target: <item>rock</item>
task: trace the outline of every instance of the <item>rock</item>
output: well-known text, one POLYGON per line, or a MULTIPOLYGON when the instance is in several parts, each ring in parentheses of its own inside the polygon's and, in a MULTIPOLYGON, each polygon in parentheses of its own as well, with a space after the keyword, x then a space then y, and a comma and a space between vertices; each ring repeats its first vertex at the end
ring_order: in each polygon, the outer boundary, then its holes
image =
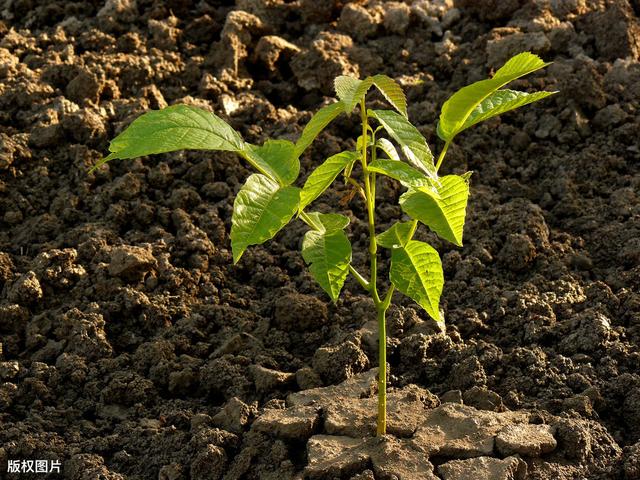
POLYGON ((20 365, 18 361, 5 361, 0 363, 0 380, 10 380, 16 377, 20 371, 20 365))
POLYGON ((625 480, 635 480, 640 479, 640 442, 638 442, 633 445, 625 449, 626 457, 623 464, 623 470, 625 474, 625 480))
POLYGON ((564 336, 559 345, 559 351, 566 355, 573 355, 577 353, 584 353, 591 354, 603 350, 606 346, 608 342, 617 336, 616 332, 612 329, 611 320, 596 309, 587 309, 571 317, 567 323, 568 330, 569 334, 564 336))
POLYGON ((317 350, 313 357, 312 364, 314 369, 323 379, 327 383, 339 383, 364 370, 369 366, 368 358, 359 346, 349 340, 336 346, 322 347, 317 350))
POLYGON ((463 403, 462 394, 461 390, 450 390, 440 395, 440 403, 452 403, 461 404, 463 403))
POLYGON ((471 458, 469 457, 492 455, 494 451, 494 436, 506 426, 515 423, 528 423, 528 414, 520 412, 509 412, 499 413, 477 410, 471 407, 450 403, 446 403, 426 412, 424 423, 419 426, 411 442, 414 447, 429 456, 437 455, 444 457, 471 458))
POLYGON ((214 445, 208 444, 203 451, 199 452, 191 464, 190 471, 191 478, 195 478, 205 480, 220 480, 224 474, 227 462, 227 456, 225 451, 221 448, 214 445))
POLYGON ((300 8, 304 22, 317 23, 322 23, 331 21, 334 16, 339 10, 342 4, 339 0, 300 0, 300 8))
POLYGON ((274 35, 270 35, 261 37, 255 49, 254 55, 256 59, 263 63, 270 71, 277 71, 277 64, 280 59, 287 61, 296 53, 300 51, 298 47, 282 38, 274 35))
POLYGON ((274 323, 276 327, 284 331, 298 331, 302 332, 310 330, 315 330, 324 325, 328 322, 328 311, 325 303, 312 296, 295 293, 284 295, 278 298, 275 303, 274 323))
POLYGON ((229 431, 233 433, 242 433, 245 427, 254 413, 254 409, 249 406, 236 397, 234 397, 229 400, 217 414, 211 418, 211 424, 229 431))
POLYGON ((376 19, 372 16, 366 8, 360 5, 352 3, 347 3, 342 9, 338 23, 338 28, 347 34, 358 40, 363 40, 375 34, 377 27, 376 19))
POLYGON ((64 115, 61 123, 64 130, 75 142, 86 145, 94 146, 98 145, 106 136, 106 130, 103 119, 97 111, 89 108, 85 108, 76 112, 70 113, 64 115))
POLYGON ((161 467, 158 476, 158 480, 179 480, 184 478, 184 473, 182 465, 177 463, 170 463, 172 464, 165 465, 161 467))
POLYGON ((409 447, 405 442, 390 437, 358 439, 342 436, 315 435, 307 442, 308 464, 305 470, 305 474, 310 480, 330 478, 343 478, 361 471, 371 464, 377 478, 391 479, 392 478, 418 480, 438 480, 433 473, 433 466, 425 456, 409 447))
POLYGON ((322 381, 319 375, 311 368, 307 367, 303 367, 296 372, 296 381, 298 385, 301 390, 306 390, 316 388, 322 386, 322 381))
POLYGON ((129 23, 134 22, 139 15, 136 0, 106 0, 104 6, 97 12, 96 16, 100 19, 108 19, 115 22, 129 23))
POLYGON ((514 272, 520 272, 530 267, 531 263, 535 260, 537 253, 535 246, 530 238, 524 234, 514 233, 516 234, 509 234, 504 244, 497 257, 498 262, 503 266, 514 272))
POLYGON ((57 323, 59 323, 55 331, 57 337, 65 342, 64 352, 84 357, 89 360, 96 360, 110 356, 113 350, 107 338, 105 330, 105 320, 101 314, 92 312, 88 313, 83 312, 76 308, 72 308, 63 314, 57 323))
POLYGON ((360 451, 363 440, 342 436, 317 435, 310 438, 307 444, 307 449, 308 463, 305 472, 309 479, 339 478, 359 472, 367 467, 370 457, 365 451, 360 451))
POLYGON ((486 410, 500 412, 506 410, 500 395, 484 387, 475 386, 465 392, 463 398, 465 404, 481 410, 486 410))
POLYGON ((578 23, 580 29, 595 39, 595 44, 598 54, 605 59, 611 61, 622 58, 637 58, 640 53, 640 23, 630 4, 626 2, 612 2, 602 9, 595 9, 585 15, 578 23))
POLYGON ((104 464, 104 458, 95 454, 82 453, 73 455, 70 459, 64 462, 64 477, 73 480, 86 480, 98 478, 102 480, 124 480, 125 477, 117 473, 110 471, 104 464))
POLYGON ((149 249, 141 247, 126 245, 114 248, 111 254, 110 262, 108 268, 109 273, 113 276, 117 276, 129 280, 141 280, 145 273, 149 272, 156 265, 156 261, 149 249))
POLYGON ((465 460, 455 460, 447 462, 439 466, 437 470, 443 480, 525 480, 527 477, 527 464, 518 457, 508 457, 502 460, 496 458, 486 457, 479 457, 465 460))
POLYGON ((43 297, 43 291, 40 283, 34 271, 29 271, 19 277, 10 288, 7 295, 10 302, 25 305, 29 305, 38 301, 43 297))
POLYGON ((373 369, 354 376, 338 385, 311 389, 289 394, 286 401, 288 406, 307 405, 313 405, 325 408, 338 402, 343 402, 347 399, 358 399, 372 396, 375 391, 377 383, 377 369, 373 369))
POLYGON ((267 409, 256 419, 252 425, 252 429, 260 432, 270 434, 288 440, 295 440, 299 441, 306 440, 313 435, 318 426, 320 420, 318 408, 309 406, 299 406, 281 410, 277 409, 267 409))
POLYGON ((524 456, 537 457, 550 452, 556 448, 557 442, 553 435, 554 430, 551 426, 543 424, 523 424, 519 425, 511 425, 507 426, 500 431, 495 439, 497 451, 502 455, 507 456, 517 454, 524 456))
POLYGON ((538 54, 544 54, 549 50, 551 45, 549 40, 543 32, 522 33, 517 28, 509 27, 495 28, 491 33, 495 38, 487 42, 486 50, 487 54, 487 64, 491 67, 498 68, 513 56, 524 51, 528 51, 538 54))
POLYGON ((492 21, 509 19, 523 4, 525 0, 455 0, 455 6, 477 16, 484 21, 492 21))
POLYGON ((308 91, 316 89, 327 95, 333 95, 333 80, 340 75, 350 75, 360 77, 360 70, 358 65, 350 60, 349 54, 353 47, 353 42, 350 36, 322 31, 313 41, 309 49, 304 49, 293 57, 290 66, 300 87, 308 91))
POLYGON ((32 128, 29 138, 29 144, 34 147, 39 148, 45 148, 54 146, 60 143, 64 136, 63 127, 58 123, 54 123, 49 125, 37 125, 32 128))
POLYGON ((0 412, 5 412, 12 404, 14 400, 18 393, 18 387, 16 384, 9 382, 0 383, 0 412))
MULTIPOLYGON (((398 437, 411 437, 423 420, 427 409, 436 407, 439 402, 437 398, 426 390, 414 385, 410 385, 402 389, 388 392, 387 399, 387 432, 398 437)), ((327 433, 334 435, 344 435, 354 437, 374 436, 376 432, 377 414, 377 395, 365 398, 336 402, 324 408, 324 428, 327 433)))
POLYGON ((91 72, 86 70, 83 70, 71 80, 67 86, 66 91, 66 97, 78 104, 82 104, 84 100, 94 103, 98 102, 105 84, 104 80, 99 79, 96 75, 91 72))
POLYGON ((606 106, 598 111, 593 119, 593 125, 598 128, 604 130, 617 126, 625 122, 629 115, 624 111, 620 105, 621 104, 615 104, 606 106))
POLYGON ((385 2, 384 6, 385 10, 384 17, 384 26, 387 31, 399 35, 403 35, 405 34, 410 22, 410 18, 411 10, 409 6, 403 3, 391 1, 389 2, 385 2))
POLYGON ((295 374, 291 373, 282 372, 266 368, 259 365, 252 365, 250 369, 256 388, 257 392, 264 394, 269 393, 277 389, 285 388, 292 385, 295 381, 295 374))
POLYGON ((250 334, 242 331, 241 333, 231 336, 220 346, 215 350, 211 356, 213 358, 228 354, 244 354, 245 356, 249 356, 254 353, 261 352, 264 348, 262 342, 257 338, 250 334))

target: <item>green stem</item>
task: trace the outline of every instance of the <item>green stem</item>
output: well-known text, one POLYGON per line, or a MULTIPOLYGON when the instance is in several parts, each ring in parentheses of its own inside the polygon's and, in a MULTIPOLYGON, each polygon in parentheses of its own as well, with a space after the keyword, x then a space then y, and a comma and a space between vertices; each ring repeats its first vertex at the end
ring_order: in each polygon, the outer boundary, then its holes
MULTIPOLYGON (((386 434, 386 381, 387 377, 386 348, 386 311, 389 305, 381 301, 377 289, 377 247, 375 231, 375 201, 376 175, 367 169, 367 143, 366 139, 368 126, 368 122, 364 98, 360 101, 362 125, 363 144, 361 157, 367 207, 369 232, 370 279, 369 284, 369 291, 373 299, 377 312, 379 335, 379 361, 378 384, 378 402, 377 435, 381 436, 386 434)), ((373 162, 376 154, 374 145, 371 153, 373 162)))
POLYGON ((350 272, 367 292, 370 292, 370 284, 350 263, 349 268, 350 272))
POLYGON ((450 144, 450 140, 446 141, 444 146, 442 150, 439 155, 436 165, 436 172, 438 171, 441 165, 446 154, 450 144))
POLYGON ((386 434, 386 385, 387 373, 386 350, 386 310, 388 309, 381 304, 377 306, 377 314, 379 333, 379 365, 378 388, 378 407, 377 430, 377 436, 381 436, 386 434))

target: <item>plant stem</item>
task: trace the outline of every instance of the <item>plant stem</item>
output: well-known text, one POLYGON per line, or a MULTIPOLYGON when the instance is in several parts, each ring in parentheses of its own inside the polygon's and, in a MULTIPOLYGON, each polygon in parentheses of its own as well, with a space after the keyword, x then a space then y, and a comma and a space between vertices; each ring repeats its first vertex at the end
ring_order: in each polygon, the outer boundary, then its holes
POLYGON ((379 332, 379 365, 378 388, 378 406, 377 429, 377 436, 381 436, 386 434, 386 382, 387 374, 386 351, 386 311, 388 307, 380 303, 377 307, 377 316, 379 332))
POLYGON ((437 173, 441 165, 449 147, 450 143, 450 141, 446 141, 444 146, 442 150, 439 155, 435 168, 437 173))
MULTIPOLYGON (((377 247, 375 229, 375 202, 376 174, 367 170, 367 136, 368 122, 364 97, 360 103, 362 126, 363 145, 361 157, 367 207, 369 232, 370 279, 369 284, 369 291, 372 297, 377 311, 379 342, 378 401, 377 436, 386 435, 386 380, 387 376, 386 347, 386 311, 389 305, 385 297, 385 302, 381 301, 377 289, 377 247)), ((371 155, 372 161, 375 160, 375 147, 373 145, 371 155)), ((372 139, 375 134, 372 130, 372 139)))

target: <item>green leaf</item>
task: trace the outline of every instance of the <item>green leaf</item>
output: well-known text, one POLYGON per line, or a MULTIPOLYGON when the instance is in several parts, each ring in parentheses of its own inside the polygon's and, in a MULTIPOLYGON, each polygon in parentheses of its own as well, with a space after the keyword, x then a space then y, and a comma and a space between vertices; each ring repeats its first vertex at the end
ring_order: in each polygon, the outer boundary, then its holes
POLYGON ((301 193, 299 211, 301 211, 323 193, 330 185, 345 167, 358 158, 358 153, 350 151, 346 151, 337 154, 330 157, 312 172, 305 182, 301 193))
POLYGON ((503 89, 492 93, 483 100, 471 113, 465 122, 461 130, 466 129, 478 123, 528 104, 533 103, 558 92, 542 91, 529 94, 525 92, 503 89))
POLYGON ((267 140, 261 147, 246 143, 244 148, 241 153, 256 169, 282 185, 289 185, 297 179, 300 169, 300 163, 295 153, 295 147, 292 142, 285 140, 267 140))
POLYGON ((235 199, 232 218, 231 241, 234 263, 238 261, 248 246, 262 243, 274 237, 277 232, 290 221, 298 208, 300 189, 288 186, 282 187, 273 180, 262 174, 253 174, 248 178, 235 199))
POLYGON ((335 79, 334 84, 337 96, 344 105, 344 109, 346 113, 351 113, 355 107, 355 105, 361 101, 372 86, 375 86, 392 106, 405 117, 407 117, 407 110, 406 99, 401 87, 391 78, 385 75, 380 74, 360 80, 353 77, 347 76, 340 76, 335 79))
POLYGON ((330 232, 337 230, 342 230, 347 227, 350 222, 349 218, 340 214, 325 214, 317 212, 311 212, 306 214, 311 220, 316 230, 330 232))
POLYGON ((413 228, 413 222, 409 221, 410 222, 400 222, 396 223, 386 231, 381 233, 376 236, 376 240, 378 245, 388 249, 404 247, 410 239, 413 228))
POLYGON ((332 301, 336 302, 348 274, 352 253, 351 245, 344 231, 340 229, 333 229, 328 231, 324 230, 311 230, 305 234, 302 246, 302 256, 309 266, 310 272, 323 289, 331 297, 332 301))
POLYGON ((421 172, 405 163, 387 159, 376 159, 367 166, 370 171, 383 174, 398 181, 403 185, 407 187, 412 187, 430 185, 429 179, 421 172))
POLYGON ((435 187, 438 192, 434 192, 432 188, 424 186, 410 189, 400 197, 400 205, 405 213, 424 224, 443 238, 459 246, 462 245, 463 232, 469 189, 467 181, 462 177, 454 175, 440 177, 440 185, 435 187))
POLYGON ((442 321, 439 309, 439 302, 443 287, 444 281, 442 266, 438 253, 434 248, 423 242, 411 240, 402 248, 394 248, 392 252, 390 272, 389 276, 392 284, 400 291, 414 300, 436 321, 442 321))
POLYGON ((322 130, 341 113, 344 111, 344 106, 342 102, 337 102, 321 108, 318 112, 315 113, 303 130, 302 134, 295 144, 295 156, 299 157, 313 141, 322 130))
POLYGON ((406 99, 402 89, 395 80, 385 75, 376 75, 372 78, 374 79, 374 84, 392 106, 407 119, 408 117, 406 99))
POLYGON ((433 161, 433 156, 425 139, 416 128, 407 119, 395 112, 388 110, 377 110, 373 111, 369 111, 370 116, 376 118, 394 140, 400 145, 403 152, 407 158, 414 166, 423 171, 430 177, 436 179, 437 175, 433 161))
MULTIPOLYGON (((356 145, 356 151, 361 151, 363 146, 362 135, 357 136, 356 145)), ((372 138, 368 133, 367 136, 367 147, 369 147, 373 146, 372 139, 372 138)))
POLYGON ((380 138, 376 140, 375 147, 384 152, 391 160, 400 161, 400 158, 397 151, 395 147, 388 139, 384 138, 380 138))
POLYGON ((92 170, 113 159, 126 159, 149 155, 188 149, 199 150, 214 150, 239 151, 243 149, 244 142, 240 135, 222 119, 214 114, 189 105, 180 104, 171 106, 160 110, 152 110, 142 115, 135 120, 121 133, 110 142, 109 150, 111 153, 96 164, 92 170))
POLYGON ((438 134, 444 141, 450 141, 460 132, 465 129, 465 125, 469 117, 488 96, 508 83, 516 79, 533 72, 548 65, 537 56, 528 52, 524 52, 515 56, 505 63, 495 74, 493 78, 479 81, 464 87, 452 95, 444 104, 442 108, 438 125, 438 134))

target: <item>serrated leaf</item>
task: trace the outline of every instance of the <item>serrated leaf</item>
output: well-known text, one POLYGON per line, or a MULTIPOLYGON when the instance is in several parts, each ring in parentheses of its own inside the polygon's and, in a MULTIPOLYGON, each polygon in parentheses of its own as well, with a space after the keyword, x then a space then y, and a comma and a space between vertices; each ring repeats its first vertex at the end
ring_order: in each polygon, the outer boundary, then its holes
POLYGON ((375 110, 369 112, 370 116, 376 118, 394 140, 400 145, 403 152, 411 164, 423 171, 431 178, 437 179, 437 174, 433 160, 433 156, 425 139, 419 131, 405 118, 401 115, 391 110, 375 110))
POLYGON ((326 190, 345 167, 359 157, 356 152, 347 151, 336 154, 330 157, 312 172, 305 182, 301 193, 299 211, 301 211, 318 197, 326 190))
POLYGON ((469 194, 469 187, 467 181, 462 177, 454 175, 440 177, 440 186, 434 186, 437 190, 437 194, 429 187, 422 187, 412 188, 400 197, 400 203, 402 210, 414 219, 419 221, 443 238, 459 246, 462 245, 463 230, 466 212, 466 207, 469 194))
POLYGON ((407 117, 407 110, 406 99, 401 87, 391 78, 383 74, 379 74, 361 80, 348 76, 340 76, 335 79, 334 84, 337 96, 343 104, 346 113, 351 113, 355 107, 355 105, 361 101, 371 87, 374 86, 378 89, 389 103, 405 117, 407 117))
POLYGON ((344 111, 344 106, 342 102, 337 102, 321 108, 318 112, 315 113, 303 130, 302 134, 295 144, 295 153, 296 157, 299 157, 313 141, 322 130, 341 113, 344 111))
POLYGON ((188 105, 181 104, 172 106, 159 110, 152 110, 142 115, 111 141, 109 147, 110 154, 95 165, 92 170, 113 159, 126 159, 149 155, 189 149, 196 150, 212 150, 241 151, 245 143, 240 135, 221 118, 210 112, 188 105))
POLYGON ((350 222, 349 218, 340 214, 325 214, 317 212, 310 212, 306 215, 311 219, 315 229, 319 231, 331 232, 337 230, 342 230, 348 226, 350 222))
POLYGON ((384 232, 381 233, 376 236, 376 241, 379 246, 389 249, 404 247, 409 240, 413 229, 413 222, 397 222, 384 232))
POLYGON ((281 186, 273 180, 263 174, 253 174, 248 178, 235 199, 230 236, 234 262, 236 264, 248 246, 262 243, 274 237, 281 228, 288 223, 298 209, 300 189, 289 186, 281 186))
POLYGON ((524 52, 511 58, 496 72, 493 78, 479 81, 464 87, 456 92, 443 104, 437 129, 439 137, 448 142, 463 129, 468 118, 478 105, 493 92, 501 88, 508 83, 516 79, 533 72, 548 65, 537 56, 528 52, 524 52))
POLYGON ((287 140, 267 140, 261 147, 246 143, 244 148, 241 153, 256 169, 265 174, 282 185, 290 185, 297 179, 300 169, 300 163, 298 158, 295 154, 295 147, 293 143, 287 140))
POLYGON ((334 302, 336 302, 348 274, 352 253, 351 245, 343 230, 322 231, 312 230, 305 234, 302 246, 302 256, 309 266, 309 270, 318 283, 334 302))
POLYGON ((414 300, 433 318, 437 321, 442 321, 439 309, 439 302, 443 287, 444 279, 440 257, 434 248, 423 242, 411 240, 402 248, 394 248, 392 252, 390 272, 389 276, 392 284, 400 291, 414 300))
POLYGON ((374 84, 392 106, 407 119, 408 117, 406 99, 402 89, 395 80, 385 75, 376 75, 372 78, 374 79, 374 84))
POLYGON ((399 155, 395 147, 388 139, 384 138, 380 138, 376 140, 376 147, 385 153, 391 160, 400 161, 399 155))
POLYGON ((374 172, 383 174, 398 181, 403 185, 407 187, 425 186, 430 184, 430 180, 421 172, 405 163, 387 159, 377 159, 368 165, 368 170, 374 172))
POLYGON ((464 130, 480 122, 545 98, 558 92, 544 91, 529 94, 525 92, 503 89, 494 92, 487 96, 471 113, 465 122, 461 130, 464 130))

